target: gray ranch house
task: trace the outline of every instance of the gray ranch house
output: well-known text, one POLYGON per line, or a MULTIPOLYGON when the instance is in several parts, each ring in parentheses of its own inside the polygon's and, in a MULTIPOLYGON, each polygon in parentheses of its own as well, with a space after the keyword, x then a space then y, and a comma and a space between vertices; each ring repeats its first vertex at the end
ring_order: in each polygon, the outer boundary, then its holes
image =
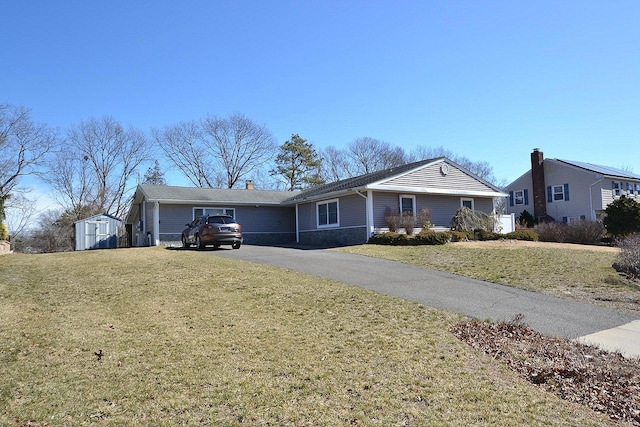
POLYGON ((417 213, 425 207, 431 212, 433 229, 449 229, 450 220, 461 206, 494 215, 495 199, 508 196, 504 192, 449 159, 443 157, 422 161, 318 186, 298 192, 255 190, 250 182, 245 189, 213 189, 144 185, 139 185, 135 193, 131 210, 127 218, 133 246, 168 244, 179 244, 184 225, 202 213, 230 213, 240 223, 247 244, 285 244, 296 243, 301 245, 336 246, 366 243, 373 234, 388 231, 385 216, 388 211, 417 213))
POLYGON ((538 221, 550 221, 567 222, 583 220, 599 221, 603 219, 606 207, 616 199, 622 196, 630 197, 640 202, 640 175, 614 168, 576 161, 553 159, 544 159, 543 153, 535 148, 531 154, 531 169, 507 186, 509 201, 507 211, 518 217, 526 210, 538 221))

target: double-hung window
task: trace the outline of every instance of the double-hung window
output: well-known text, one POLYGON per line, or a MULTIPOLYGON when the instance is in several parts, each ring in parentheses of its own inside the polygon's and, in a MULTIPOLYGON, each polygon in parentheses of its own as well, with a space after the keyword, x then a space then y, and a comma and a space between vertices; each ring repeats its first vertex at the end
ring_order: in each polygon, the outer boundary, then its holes
POLYGON ((415 197, 414 195, 400 195, 400 211, 403 215, 406 214, 410 215, 415 216, 416 212, 416 208, 415 197))
POLYGON ((560 185, 547 186, 547 202, 549 203, 561 201, 569 201, 569 184, 564 184, 560 185))
POLYGON ((335 227, 339 226, 339 213, 338 198, 333 200, 324 201, 316 203, 317 211, 317 224, 318 228, 327 227, 335 227))

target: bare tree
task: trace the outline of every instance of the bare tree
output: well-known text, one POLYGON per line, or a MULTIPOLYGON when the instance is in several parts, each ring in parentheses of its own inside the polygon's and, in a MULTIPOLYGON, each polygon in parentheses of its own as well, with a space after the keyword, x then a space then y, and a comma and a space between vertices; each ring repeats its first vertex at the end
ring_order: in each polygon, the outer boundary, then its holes
POLYGON ((39 167, 43 165, 46 155, 53 149, 56 139, 56 133, 44 124, 37 124, 32 121, 29 110, 23 107, 18 107, 8 104, 0 104, 0 199, 6 199, 19 182, 19 178, 26 175, 39 173, 39 167))
POLYGON ((372 138, 368 137, 363 137, 356 139, 349 144, 347 152, 353 163, 355 175, 365 174, 398 166, 407 163, 407 158, 406 154, 401 147, 393 147, 390 143, 372 138))
POLYGON ((5 204, 6 216, 6 222, 9 234, 12 240, 21 239, 27 227, 31 224, 36 213, 36 201, 26 197, 26 192, 20 192, 7 199, 5 204))
POLYGON ((83 215, 89 212, 107 212, 116 216, 123 216, 128 208, 128 197, 134 185, 133 180, 142 164, 150 159, 150 146, 144 135, 139 131, 132 128, 126 129, 111 117, 99 119, 92 118, 70 128, 67 132, 64 149, 57 152, 46 180, 54 187, 60 200, 66 211, 83 215))
POLYGON ((210 147, 216 159, 221 165, 226 174, 226 188, 233 188, 240 179, 271 160, 277 148, 271 133, 267 128, 256 124, 240 113, 235 113, 227 118, 207 117, 202 122, 203 131, 212 138, 210 147))
POLYGON ((165 127, 164 130, 152 129, 152 135, 155 140, 160 146, 169 160, 190 180, 192 184, 198 187, 216 187, 216 178, 212 171, 216 170, 213 165, 213 157, 211 153, 207 151, 210 144, 206 139, 201 127, 197 121, 188 121, 165 127))
POLYGON ((151 133, 170 161, 197 187, 223 187, 232 188, 244 177, 256 172, 263 165, 273 158, 277 149, 271 134, 265 127, 257 125, 243 115, 237 113, 225 118, 208 116, 200 121, 189 121, 166 127, 162 130, 153 129, 151 133))
POLYGON ((353 176, 353 168, 345 151, 332 146, 330 146, 320 151, 320 155, 323 160, 322 163, 322 174, 326 182, 332 182, 351 177, 353 176))

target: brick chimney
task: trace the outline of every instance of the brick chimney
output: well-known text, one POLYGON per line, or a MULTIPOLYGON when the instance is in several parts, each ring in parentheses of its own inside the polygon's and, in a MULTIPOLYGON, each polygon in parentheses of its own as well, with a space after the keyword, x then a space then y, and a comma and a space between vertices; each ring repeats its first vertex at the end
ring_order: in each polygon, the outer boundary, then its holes
POLYGON ((255 188, 254 184, 252 180, 246 180, 245 185, 245 189, 248 190, 254 190, 255 188))
POLYGON ((539 222, 543 222, 547 219, 546 204, 546 189, 543 163, 544 159, 543 153, 538 148, 534 148, 531 154, 531 166, 533 199, 534 211, 533 215, 539 222))

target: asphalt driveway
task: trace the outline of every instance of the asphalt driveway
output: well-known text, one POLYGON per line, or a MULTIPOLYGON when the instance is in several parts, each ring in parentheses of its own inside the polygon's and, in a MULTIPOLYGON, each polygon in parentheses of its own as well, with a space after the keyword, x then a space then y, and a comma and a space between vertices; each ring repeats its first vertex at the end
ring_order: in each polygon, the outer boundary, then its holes
POLYGON ((397 262, 344 253, 327 249, 302 249, 245 245, 239 250, 216 250, 209 252, 213 255, 285 268, 337 281, 408 300, 416 301, 431 307, 448 310, 476 318, 500 321, 513 319, 517 314, 522 314, 527 325, 543 334, 572 339, 625 325, 640 318, 629 313, 552 297, 536 293, 397 262))

